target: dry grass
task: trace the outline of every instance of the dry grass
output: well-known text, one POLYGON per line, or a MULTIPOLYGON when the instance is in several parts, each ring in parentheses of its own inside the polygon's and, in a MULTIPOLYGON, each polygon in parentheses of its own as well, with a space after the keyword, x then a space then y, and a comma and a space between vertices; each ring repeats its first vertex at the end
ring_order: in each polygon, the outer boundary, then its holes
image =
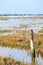
POLYGON ((27 64, 21 63, 20 61, 16 61, 10 57, 9 58, 1 57, 0 58, 0 65, 29 65, 27 64))
POLYGON ((0 20, 8 20, 8 18, 6 17, 0 17, 0 20))
POLYGON ((11 30, 0 30, 0 33, 4 33, 13 32, 11 30))
MULTIPOLYGON (((3 46, 7 46, 12 48, 16 48, 15 47, 23 49, 23 48, 26 49, 30 49, 30 41, 29 37, 26 37, 25 35, 21 37, 20 35, 14 35, 16 34, 10 35, 10 34, 5 36, 1 35, 0 38, 0 45, 3 46)), ((43 47, 43 35, 35 34, 34 35, 34 41, 35 47, 37 50, 40 46, 41 48, 41 44, 43 47)))
POLYGON ((13 47, 11 48, 15 47, 20 48, 25 48, 26 49, 27 48, 28 49, 30 45, 29 43, 30 43, 29 39, 24 36, 22 37, 18 35, 8 35, 6 36, 0 36, 0 45, 4 46, 13 47))

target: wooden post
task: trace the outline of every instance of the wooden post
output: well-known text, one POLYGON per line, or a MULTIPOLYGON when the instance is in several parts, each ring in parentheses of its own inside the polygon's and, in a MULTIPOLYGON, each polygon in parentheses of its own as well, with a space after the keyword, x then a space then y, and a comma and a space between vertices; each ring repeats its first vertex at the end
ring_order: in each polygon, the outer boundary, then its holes
POLYGON ((31 28, 31 39, 33 44, 32 55, 32 61, 36 62, 35 61, 35 50, 34 39, 33 30, 31 28))
POLYGON ((31 38, 33 42, 33 30, 31 28, 31 38))

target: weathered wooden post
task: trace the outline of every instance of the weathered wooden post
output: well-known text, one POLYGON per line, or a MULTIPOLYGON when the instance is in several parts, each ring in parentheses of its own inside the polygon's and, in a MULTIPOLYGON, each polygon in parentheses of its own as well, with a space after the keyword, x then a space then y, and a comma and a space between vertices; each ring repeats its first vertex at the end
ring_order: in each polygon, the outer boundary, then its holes
POLYGON ((35 61, 35 50, 34 39, 33 30, 31 28, 31 41, 30 39, 31 43, 32 55, 32 61, 36 62, 35 61))

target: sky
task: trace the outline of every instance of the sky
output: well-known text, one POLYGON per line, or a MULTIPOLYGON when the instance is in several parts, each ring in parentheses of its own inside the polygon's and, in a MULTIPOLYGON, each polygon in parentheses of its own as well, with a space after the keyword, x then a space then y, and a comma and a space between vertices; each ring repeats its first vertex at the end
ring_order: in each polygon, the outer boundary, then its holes
POLYGON ((43 0, 0 0, 0 14, 43 14, 43 0))

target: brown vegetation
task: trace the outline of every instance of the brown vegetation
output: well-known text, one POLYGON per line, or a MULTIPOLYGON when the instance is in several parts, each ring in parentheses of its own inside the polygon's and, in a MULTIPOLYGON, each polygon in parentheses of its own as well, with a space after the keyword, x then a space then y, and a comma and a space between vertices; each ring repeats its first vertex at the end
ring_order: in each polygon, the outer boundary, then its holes
MULTIPOLYGON (((0 36, 0 44, 1 46, 7 46, 12 48, 17 47, 17 48, 22 48, 23 49, 24 48, 24 49, 30 49, 30 39, 29 38, 30 35, 28 33, 30 32, 28 30, 26 35, 26 31, 25 30, 18 31, 18 30, 16 32, 20 34, 13 34, 12 36, 11 34, 7 35, 4 36, 2 35, 0 36), (20 33, 19 32, 20 32, 20 33), (28 35, 27 35, 28 34, 28 35)), ((43 34, 42 35, 36 34, 34 33, 34 44, 35 44, 35 48, 38 49, 41 45, 43 46, 43 34)))
POLYGON ((27 48, 25 47, 29 48, 30 44, 29 46, 29 42, 30 42, 28 38, 24 36, 21 37, 20 35, 8 35, 6 36, 0 36, 0 45, 4 46, 13 47, 11 48, 15 47, 22 48, 27 48))
POLYGON ((10 57, 6 58, 4 57, 0 57, 0 65, 29 65, 27 64, 21 63, 20 61, 16 61, 10 57))

